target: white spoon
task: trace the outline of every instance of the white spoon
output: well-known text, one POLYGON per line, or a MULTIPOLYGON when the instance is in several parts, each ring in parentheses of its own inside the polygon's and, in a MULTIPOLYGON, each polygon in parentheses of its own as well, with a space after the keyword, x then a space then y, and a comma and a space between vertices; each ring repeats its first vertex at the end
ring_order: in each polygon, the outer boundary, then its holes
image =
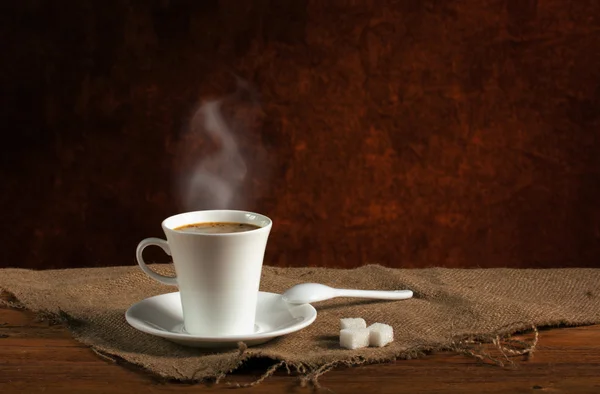
POLYGON ((374 299, 395 300, 399 300, 411 298, 414 293, 410 290, 380 291, 372 290, 335 289, 322 284, 312 283, 304 283, 293 286, 282 294, 283 301, 293 304, 302 304, 322 301, 338 297, 349 297, 374 299))

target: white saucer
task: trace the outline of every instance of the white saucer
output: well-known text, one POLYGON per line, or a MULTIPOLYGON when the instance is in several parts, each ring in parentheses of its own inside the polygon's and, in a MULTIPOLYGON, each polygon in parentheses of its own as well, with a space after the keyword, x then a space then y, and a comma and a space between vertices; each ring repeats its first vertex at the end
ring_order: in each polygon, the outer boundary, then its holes
POLYGON ((249 346, 261 344, 277 337, 297 331, 309 325, 316 319, 317 313, 314 307, 310 304, 292 305, 282 300, 281 295, 267 292, 259 292, 257 305, 255 333, 246 335, 214 337, 205 337, 188 334, 183 329, 183 317, 179 291, 148 298, 135 304, 128 309, 125 315, 127 322, 136 329, 149 334, 161 337, 180 344, 193 347, 215 348, 220 347, 235 347, 240 340, 249 346))

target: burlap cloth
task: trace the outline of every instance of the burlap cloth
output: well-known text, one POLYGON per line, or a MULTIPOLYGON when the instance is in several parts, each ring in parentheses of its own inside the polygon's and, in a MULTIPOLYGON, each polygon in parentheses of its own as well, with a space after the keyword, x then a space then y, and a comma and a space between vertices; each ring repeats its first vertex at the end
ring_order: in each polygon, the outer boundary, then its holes
MULTIPOLYGON (((318 268, 284 268, 264 267, 260 290, 279 293, 297 283, 316 282, 338 287, 365 289, 412 289, 415 295, 413 299, 398 301, 370 301, 340 298, 315 304, 319 316, 312 325, 300 331, 255 347, 233 349, 219 352, 184 347, 137 331, 126 323, 124 313, 129 306, 147 297, 177 290, 153 281, 134 266, 103 268, 37 271, 18 269, 0 269, 0 288, 14 295, 20 305, 28 309, 63 317, 76 339, 91 346, 100 353, 121 358, 166 378, 189 380, 219 379, 251 358, 266 357, 273 359, 277 366, 292 368, 305 377, 315 377, 335 365, 344 364, 349 365, 411 357, 431 349, 456 349, 458 344, 472 343, 464 338, 491 338, 495 335, 512 333, 535 326, 580 325, 600 323, 600 269, 470 269, 393 269, 370 265, 352 270, 342 270, 318 268), (382 322, 393 326, 396 340, 386 347, 348 350, 339 347, 339 318, 362 317, 369 323, 382 322)), ((172 271, 169 265, 155 265, 154 269, 164 274, 172 271)))

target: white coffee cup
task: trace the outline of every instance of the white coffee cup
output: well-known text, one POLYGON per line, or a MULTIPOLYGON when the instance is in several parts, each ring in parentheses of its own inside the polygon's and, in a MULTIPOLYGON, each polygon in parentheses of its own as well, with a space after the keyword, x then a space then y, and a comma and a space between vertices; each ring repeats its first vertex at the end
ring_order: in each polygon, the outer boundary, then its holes
POLYGON ((268 238, 273 222, 266 216, 251 212, 228 210, 210 210, 184 213, 169 217, 162 222, 162 227, 167 239, 149 238, 142 240, 137 247, 136 256, 141 269, 152 278, 165 284, 178 286, 182 303, 185 331, 193 335, 212 337, 250 334, 254 332, 256 307, 264 255, 268 238), (167 254, 172 255, 176 277, 163 276, 152 271, 146 264, 142 256, 143 250, 150 245, 160 246, 167 254), (226 233, 193 233, 174 229, 187 225, 208 222, 228 222, 252 224, 260 227, 249 231, 226 233))

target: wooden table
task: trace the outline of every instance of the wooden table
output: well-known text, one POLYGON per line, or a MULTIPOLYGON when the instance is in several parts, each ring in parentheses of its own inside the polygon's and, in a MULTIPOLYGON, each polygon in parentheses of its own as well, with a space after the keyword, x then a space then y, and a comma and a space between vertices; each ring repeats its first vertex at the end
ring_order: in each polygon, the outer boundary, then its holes
MULTIPOLYGON (((504 368, 484 364, 464 355, 447 352, 432 354, 420 359, 397 361, 393 363, 336 369, 323 376, 320 381, 323 387, 337 393, 353 392, 374 393, 456 393, 476 392, 497 393, 600 393, 600 325, 546 330, 541 331, 536 352, 530 360, 516 359, 516 368, 504 368)), ((74 341, 65 327, 38 320, 32 312, 0 307, 0 393, 90 393, 221 392, 232 388, 227 385, 186 384, 161 381, 136 367, 103 359, 86 346, 74 341)), ((297 378, 279 372, 259 385, 240 391, 249 393, 260 392, 312 392, 300 387, 297 378)), ((261 361, 229 376, 229 381, 248 382, 260 376, 261 361)))

